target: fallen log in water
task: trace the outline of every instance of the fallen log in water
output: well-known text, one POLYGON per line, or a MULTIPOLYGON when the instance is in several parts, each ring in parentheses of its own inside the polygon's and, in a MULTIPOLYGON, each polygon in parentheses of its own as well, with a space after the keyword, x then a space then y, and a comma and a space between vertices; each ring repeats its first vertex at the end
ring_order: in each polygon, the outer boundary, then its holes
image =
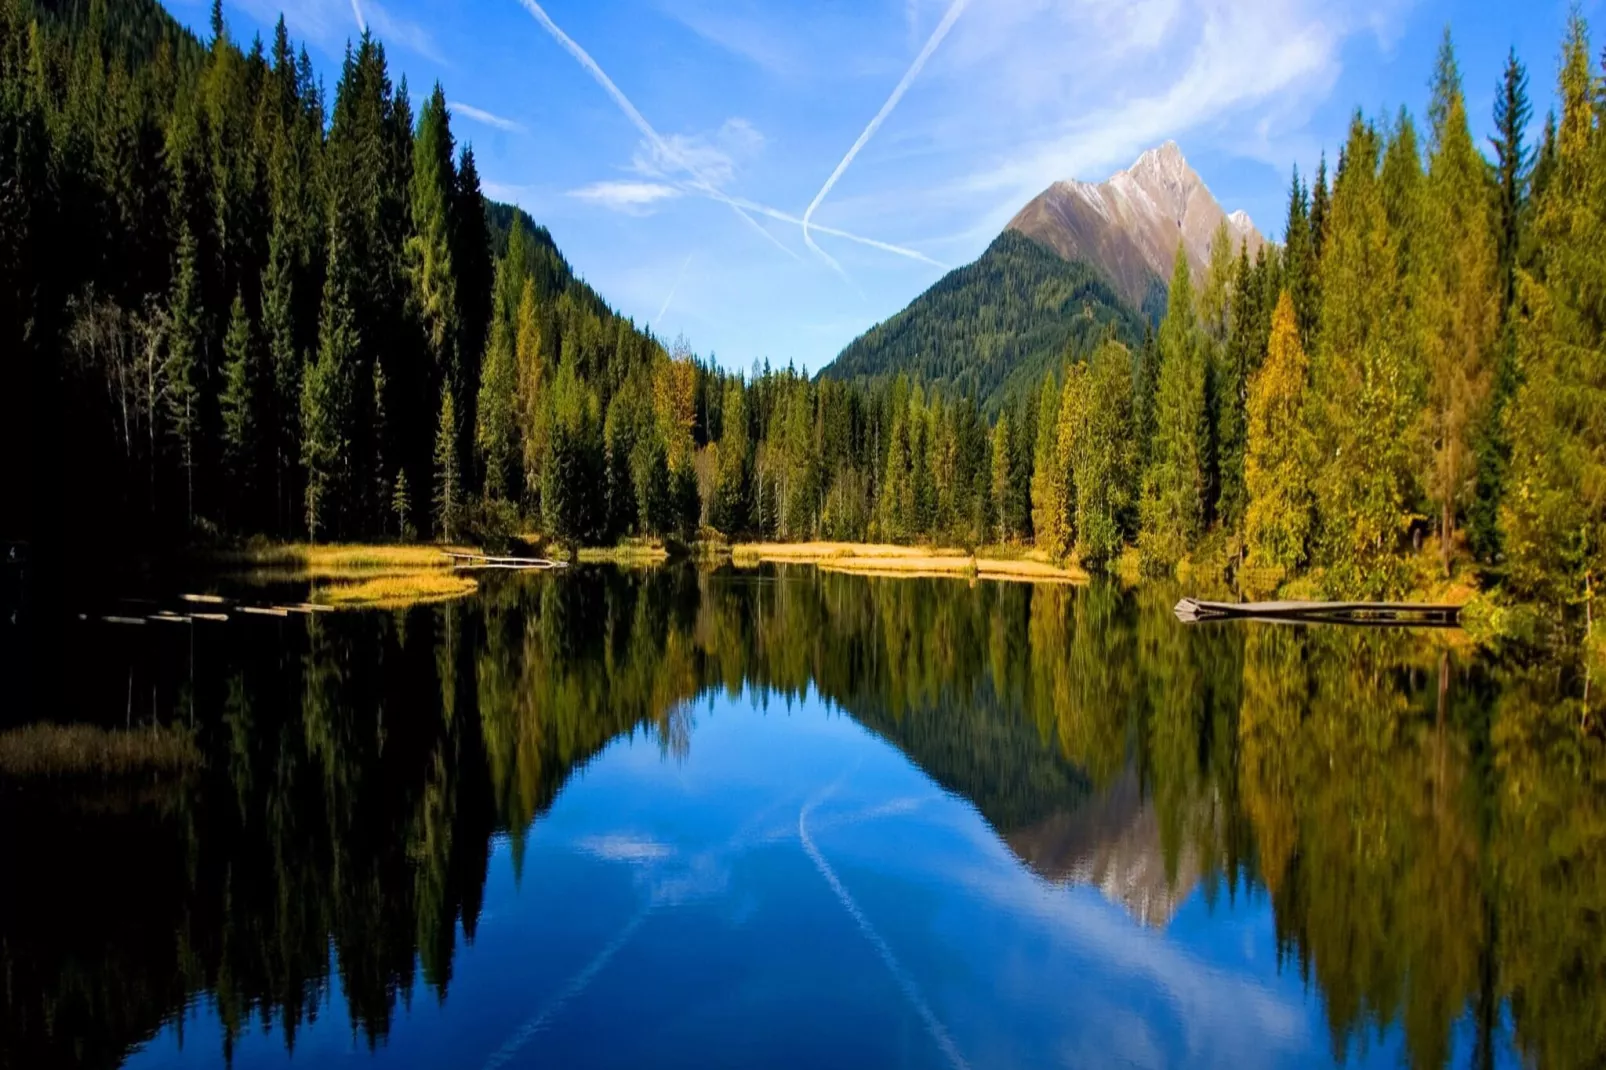
POLYGON ((485 568, 547 570, 567 567, 567 563, 551 559, 485 555, 459 552, 443 551, 444 555, 459 563, 457 567, 466 568, 485 568))
POLYGON ((1186 623, 1226 620, 1249 620, 1284 623, 1335 623, 1369 625, 1401 625, 1443 627, 1459 627, 1460 606, 1391 602, 1331 602, 1297 601, 1229 603, 1184 598, 1174 607, 1178 619, 1186 623))

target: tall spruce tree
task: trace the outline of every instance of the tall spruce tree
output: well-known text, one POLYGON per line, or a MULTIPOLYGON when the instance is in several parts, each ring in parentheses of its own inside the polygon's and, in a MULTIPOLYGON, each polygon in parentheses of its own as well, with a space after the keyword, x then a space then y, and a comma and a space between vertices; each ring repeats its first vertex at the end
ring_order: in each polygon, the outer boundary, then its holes
POLYGON ((235 524, 248 528, 255 519, 253 511, 258 489, 257 466, 260 455, 259 437, 263 423, 260 409, 262 384, 255 335, 242 298, 238 293, 231 308, 230 321, 224 341, 223 389, 220 396, 221 428, 224 467, 229 478, 230 518, 235 524))
POLYGON ((1509 580, 1515 592, 1559 607, 1577 607, 1592 622, 1594 594, 1606 572, 1606 428, 1600 415, 1606 412, 1606 220, 1606 154, 1599 113, 1600 83, 1591 68, 1588 32, 1576 11, 1569 23, 1558 90, 1562 111, 1554 139, 1554 172, 1548 178, 1534 217, 1535 240, 1544 249, 1542 277, 1523 280, 1518 302, 1527 309, 1516 325, 1522 380, 1507 416, 1512 445, 1510 484, 1501 511, 1509 580))
POLYGON ((1426 435, 1429 447, 1423 482, 1438 513, 1442 566, 1448 575, 1459 512, 1471 502, 1475 476, 1475 433, 1488 406, 1499 317, 1498 253, 1495 240, 1487 166, 1472 141, 1452 42, 1446 30, 1436 66, 1430 112, 1432 131, 1420 237, 1420 284, 1413 289, 1427 374, 1426 435))
POLYGON ((1465 520, 1469 543, 1478 560, 1493 564, 1500 556, 1499 508, 1505 492, 1510 459, 1510 439, 1506 433, 1505 414, 1518 383, 1516 333, 1512 312, 1516 297, 1518 268, 1529 220, 1529 184, 1534 154, 1526 146, 1526 129, 1531 113, 1527 73, 1513 49, 1508 58, 1494 106, 1495 133, 1490 139, 1495 152, 1496 201, 1494 211, 1498 260, 1499 336, 1496 342, 1489 402, 1474 430, 1475 488, 1465 520))
POLYGON ((1079 561, 1087 568, 1099 568, 1119 556, 1134 504, 1131 491, 1137 450, 1129 432, 1132 415, 1131 353, 1120 342, 1110 339, 1101 344, 1088 363, 1074 432, 1071 464, 1075 474, 1075 514, 1076 550, 1079 561))
POLYGON ((1168 311, 1160 329, 1158 343, 1160 357, 1153 455, 1142 486, 1140 548, 1147 570, 1170 571, 1181 561, 1201 532, 1204 520, 1206 411, 1204 341, 1197 317, 1190 267, 1184 246, 1178 245, 1170 289, 1168 311))
MULTIPOLYGON (((1388 204, 1394 201, 1394 219, 1413 226, 1420 164, 1397 147, 1390 183, 1380 171, 1384 148, 1376 130, 1358 114, 1353 119, 1333 193, 1324 260, 1320 334, 1312 366, 1315 441, 1324 463, 1317 480, 1318 556, 1332 594, 1375 596, 1401 590, 1408 579, 1398 552, 1412 520, 1422 377, 1415 356, 1405 291, 1411 283, 1400 274, 1401 246, 1411 244, 1412 235, 1395 233, 1388 204)), ((1400 137, 1411 138, 1409 123, 1395 130, 1400 137)))
POLYGON ((463 489, 459 459, 459 431, 453 392, 448 385, 443 384, 440 394, 441 400, 433 456, 433 520, 437 536, 444 541, 455 541, 459 536, 463 504, 463 489))
POLYGON ((168 308, 166 354, 162 367, 163 389, 170 431, 178 445, 183 474, 187 525, 194 527, 196 512, 196 470, 200 457, 205 456, 202 386, 205 378, 204 349, 206 344, 195 238, 189 227, 181 224, 172 292, 168 308))
POLYGON ((1069 550, 1072 537, 1068 527, 1070 512, 1068 496, 1068 474, 1060 461, 1060 391, 1051 372, 1045 374, 1039 393, 1039 414, 1031 491, 1035 543, 1054 557, 1062 556, 1069 550))

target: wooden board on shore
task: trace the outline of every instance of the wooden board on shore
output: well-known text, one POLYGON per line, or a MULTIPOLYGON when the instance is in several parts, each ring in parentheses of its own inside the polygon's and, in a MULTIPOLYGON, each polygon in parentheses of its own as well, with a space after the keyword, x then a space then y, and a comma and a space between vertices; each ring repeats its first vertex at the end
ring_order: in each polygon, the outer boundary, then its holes
POLYGON ((1394 602, 1332 602, 1296 601, 1230 603, 1184 598, 1174 607, 1177 618, 1187 623, 1227 620, 1254 620, 1287 623, 1339 623, 1369 625, 1402 625, 1444 627, 1459 627, 1460 606, 1394 602))

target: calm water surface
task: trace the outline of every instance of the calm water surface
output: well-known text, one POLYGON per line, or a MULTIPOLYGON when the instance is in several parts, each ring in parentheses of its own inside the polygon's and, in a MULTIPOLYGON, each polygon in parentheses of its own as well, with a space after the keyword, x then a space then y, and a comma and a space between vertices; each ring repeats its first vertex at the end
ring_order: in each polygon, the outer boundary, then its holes
POLYGON ((801 569, 701 575, 690 570, 495 577, 471 600, 412 610, 137 627, 75 622, 71 664, 31 654, 33 687, 6 722, 80 719, 116 729, 155 722, 194 754, 180 769, 110 777, 1 775, 0 1067, 1036 1066, 1599 1066, 1606 1057, 1606 762, 1598 736, 1577 730, 1588 698, 1566 668, 1498 665, 1467 654, 1447 633, 1178 624, 1168 611, 1176 592, 854 578, 801 569))

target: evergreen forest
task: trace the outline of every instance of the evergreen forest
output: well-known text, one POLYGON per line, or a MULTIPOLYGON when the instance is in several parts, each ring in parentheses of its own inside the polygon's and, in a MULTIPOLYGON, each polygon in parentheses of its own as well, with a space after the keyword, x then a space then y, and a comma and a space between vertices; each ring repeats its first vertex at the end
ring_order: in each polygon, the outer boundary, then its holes
POLYGON ((1386 596, 1419 587, 1425 563, 1585 623, 1606 564, 1606 86, 1581 15, 1571 18, 1556 75, 1558 110, 1538 122, 1517 55, 1499 73, 1491 144, 1476 142, 1449 31, 1430 77, 1426 115, 1355 116, 1332 171, 1292 180, 1284 241, 1252 258, 1221 240, 1200 278, 1179 261, 1157 328, 1073 266, 1034 293, 1033 250, 1001 239, 980 263, 991 299, 944 313, 975 324, 972 367, 920 359, 920 324, 888 322, 897 346, 875 376, 810 377, 789 366, 733 373, 614 314, 523 212, 485 200, 471 145, 459 145, 441 86, 415 96, 370 34, 350 44, 331 92, 280 23, 271 42, 235 42, 214 4, 209 41, 196 40, 150 0, 0 0, 0 349, 10 377, 2 444, 13 473, 0 537, 29 541, 40 561, 105 545, 135 552, 238 538, 483 541, 527 531, 568 547, 644 537, 1026 544, 1094 571, 1128 561, 1156 574, 1209 562, 1275 583, 1298 575, 1328 594, 1386 596))

